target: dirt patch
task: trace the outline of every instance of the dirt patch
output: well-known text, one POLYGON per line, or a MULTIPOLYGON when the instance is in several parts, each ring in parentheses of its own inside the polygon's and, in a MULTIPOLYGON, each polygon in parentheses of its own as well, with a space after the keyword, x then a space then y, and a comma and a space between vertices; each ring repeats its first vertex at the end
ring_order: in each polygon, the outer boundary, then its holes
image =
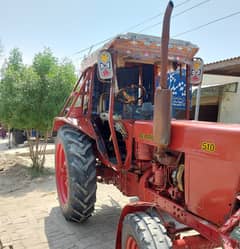
POLYGON ((29 184, 33 184, 35 182, 40 182, 45 178, 50 175, 54 173, 53 169, 48 168, 44 169, 44 171, 40 173, 36 171, 31 168, 31 160, 25 157, 14 155, 2 154, 0 160, 0 195, 3 194, 8 194, 27 187, 29 184))
POLYGON ((20 189, 26 186, 30 182, 32 177, 29 173, 30 163, 29 161, 23 158, 13 155, 1 155, 0 162, 0 194, 4 194, 12 192, 20 189))

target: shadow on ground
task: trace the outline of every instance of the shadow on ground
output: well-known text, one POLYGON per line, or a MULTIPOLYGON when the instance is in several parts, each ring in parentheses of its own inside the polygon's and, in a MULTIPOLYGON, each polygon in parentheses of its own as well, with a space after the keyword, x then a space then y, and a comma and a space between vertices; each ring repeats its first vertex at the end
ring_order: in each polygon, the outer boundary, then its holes
POLYGON ((49 247, 51 249, 61 248, 66 249, 115 249, 115 242, 118 220, 120 216, 121 210, 121 206, 115 200, 111 199, 111 205, 104 205, 96 206, 94 214, 85 222, 81 224, 76 223, 72 222, 67 222, 62 215, 61 211, 59 207, 55 207, 51 209, 49 216, 45 218, 45 233, 48 241, 49 247))

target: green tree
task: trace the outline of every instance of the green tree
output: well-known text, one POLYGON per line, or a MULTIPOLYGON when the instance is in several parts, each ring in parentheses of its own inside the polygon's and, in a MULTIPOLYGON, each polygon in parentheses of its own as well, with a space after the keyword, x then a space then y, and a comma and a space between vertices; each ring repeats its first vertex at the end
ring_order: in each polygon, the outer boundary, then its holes
POLYGON ((12 127, 13 127, 13 120, 15 109, 14 107, 16 103, 16 97, 17 93, 16 88, 17 90, 17 85, 21 82, 24 66, 22 62, 22 55, 18 48, 16 48, 11 51, 8 59, 5 64, 6 64, 3 71, 2 72, 2 79, 0 83, 0 116, 1 122, 2 122, 12 127))
MULTIPOLYGON (((58 114, 61 109, 65 99, 69 94, 76 79, 74 72, 74 67, 71 62, 64 61, 61 63, 54 57, 50 49, 44 49, 43 52, 36 54, 33 61, 33 65, 28 67, 24 66, 20 63, 14 63, 17 61, 21 62, 21 59, 15 56, 16 60, 12 60, 12 56, 10 55, 7 68, 1 83, 5 85, 10 80, 7 80, 7 73, 10 69, 11 82, 13 82, 12 91, 14 93, 14 97, 8 100, 9 105, 8 110, 11 110, 11 117, 7 120, 9 125, 12 127, 25 130, 27 135, 29 145, 30 155, 33 163, 33 167, 39 170, 43 168, 45 160, 45 154, 48 137, 52 128, 53 118, 58 114), (33 129, 36 131, 36 138, 32 140, 31 133, 33 129), (18 77, 13 77, 16 73, 18 77)), ((3 102, 6 101, 7 97, 3 102)))

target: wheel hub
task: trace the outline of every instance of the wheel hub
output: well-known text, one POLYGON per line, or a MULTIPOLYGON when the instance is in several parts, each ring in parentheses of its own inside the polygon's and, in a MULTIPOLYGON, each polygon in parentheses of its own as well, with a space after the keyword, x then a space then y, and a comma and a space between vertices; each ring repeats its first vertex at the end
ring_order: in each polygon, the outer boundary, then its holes
POLYGON ((68 197, 68 182, 67 165, 66 158, 63 146, 59 143, 56 147, 56 178, 58 193, 60 201, 60 202, 62 205, 66 204, 68 197))
POLYGON ((139 248, 135 239, 131 236, 129 236, 126 243, 126 249, 139 249, 139 248))

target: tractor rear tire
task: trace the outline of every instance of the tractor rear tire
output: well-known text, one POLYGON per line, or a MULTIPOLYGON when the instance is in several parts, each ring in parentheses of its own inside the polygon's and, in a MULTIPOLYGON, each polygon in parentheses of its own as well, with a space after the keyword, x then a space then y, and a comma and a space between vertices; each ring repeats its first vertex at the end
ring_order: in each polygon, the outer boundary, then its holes
POLYGON ((122 238, 122 249, 168 249, 172 248, 172 243, 170 239, 167 235, 166 229, 161 223, 159 217, 155 213, 139 212, 127 214, 123 221, 122 238))
POLYGON ((89 218, 94 210, 94 206, 96 201, 96 173, 95 156, 92 148, 92 144, 88 136, 69 126, 64 126, 59 129, 56 141, 55 158, 56 183, 57 187, 58 197, 61 209, 64 216, 67 220, 81 223, 82 222, 89 218))

